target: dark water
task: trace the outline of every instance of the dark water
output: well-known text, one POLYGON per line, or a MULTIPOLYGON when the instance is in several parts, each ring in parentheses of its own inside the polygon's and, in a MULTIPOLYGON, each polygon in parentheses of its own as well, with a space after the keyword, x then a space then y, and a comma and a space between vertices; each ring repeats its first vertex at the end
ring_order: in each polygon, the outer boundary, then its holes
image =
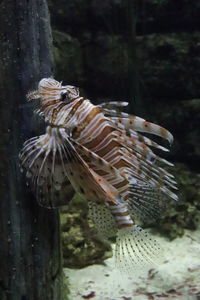
MULTIPOLYGON (((73 84, 80 87, 83 94, 95 103, 111 100, 130 101, 128 111, 162 125, 170 130, 174 136, 174 141, 170 153, 166 155, 167 159, 174 162, 173 174, 175 175, 179 187, 178 194, 180 199, 178 203, 170 203, 158 221, 147 225, 152 227, 164 237, 175 243, 177 238, 182 237, 189 230, 195 231, 199 224, 199 164, 200 160, 199 143, 199 111, 200 107, 199 86, 199 54, 200 30, 198 21, 199 15, 199 1, 190 2, 186 1, 139 1, 92 1, 88 3, 80 1, 69 1, 66 5, 60 0, 55 4, 50 0, 50 9, 55 49, 56 73, 56 78, 61 79, 66 83, 73 84)), ((73 262, 77 261, 75 255, 70 251, 71 257, 68 265, 67 258, 65 265, 73 266, 73 262)), ((85 265, 90 264, 90 256, 88 255, 85 265)), ((77 239, 73 238, 73 246, 75 247, 77 239)), ((193 257, 188 265, 193 264, 193 257)), ((81 216, 82 207, 78 212, 81 216)), ((149 299, 154 299, 152 294, 149 299)), ((188 296, 189 299, 196 296, 188 296)))

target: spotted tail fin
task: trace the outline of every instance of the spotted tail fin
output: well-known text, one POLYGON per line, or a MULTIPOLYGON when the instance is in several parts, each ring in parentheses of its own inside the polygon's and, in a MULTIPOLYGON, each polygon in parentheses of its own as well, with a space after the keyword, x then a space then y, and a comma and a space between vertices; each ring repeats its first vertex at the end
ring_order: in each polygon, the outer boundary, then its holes
POLYGON ((129 213, 129 209, 126 202, 122 198, 118 198, 118 202, 117 205, 111 204, 109 206, 112 215, 115 221, 118 228, 116 243, 115 254, 116 265, 118 269, 125 271, 129 271, 139 269, 146 269, 154 264, 159 261, 158 259, 161 253, 161 249, 157 242, 143 230, 139 226, 135 225, 134 220, 129 213))

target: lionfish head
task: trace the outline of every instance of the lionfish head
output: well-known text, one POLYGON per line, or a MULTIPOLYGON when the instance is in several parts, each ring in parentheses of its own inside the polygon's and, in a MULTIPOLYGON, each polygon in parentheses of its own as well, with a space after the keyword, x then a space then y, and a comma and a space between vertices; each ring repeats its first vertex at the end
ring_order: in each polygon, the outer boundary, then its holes
POLYGON ((41 104, 45 104, 49 102, 54 103, 65 101, 69 101, 70 102, 79 97, 79 90, 77 87, 69 85, 64 86, 63 87, 62 82, 59 82, 52 78, 45 78, 41 79, 38 85, 38 90, 28 93, 27 98, 29 100, 36 99, 40 99, 41 103, 41 104))

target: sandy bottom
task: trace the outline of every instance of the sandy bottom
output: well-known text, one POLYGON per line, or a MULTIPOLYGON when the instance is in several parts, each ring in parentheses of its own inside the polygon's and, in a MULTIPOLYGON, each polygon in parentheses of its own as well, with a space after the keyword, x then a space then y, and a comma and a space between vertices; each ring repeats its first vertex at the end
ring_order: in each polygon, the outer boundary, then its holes
POLYGON ((200 299, 200 230, 193 232, 187 231, 183 237, 178 238, 171 242, 161 237, 155 237, 165 250, 165 257, 160 265, 153 269, 147 270, 144 274, 139 276, 131 274, 120 274, 114 267, 114 258, 106 259, 104 265, 93 265, 80 270, 64 269, 65 274, 69 281, 71 293, 69 297, 70 300, 94 299, 103 300, 137 300, 170 299, 191 300, 200 299))

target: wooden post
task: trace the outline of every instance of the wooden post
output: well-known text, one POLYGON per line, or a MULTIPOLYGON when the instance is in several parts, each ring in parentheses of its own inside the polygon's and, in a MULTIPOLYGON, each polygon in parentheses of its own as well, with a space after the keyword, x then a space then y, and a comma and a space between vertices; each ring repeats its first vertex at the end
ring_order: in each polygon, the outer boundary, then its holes
POLYGON ((59 217, 58 212, 39 207, 34 196, 26 186, 24 177, 20 172, 18 165, 18 154, 23 142, 28 138, 32 136, 33 126, 32 112, 30 106, 26 101, 25 94, 31 89, 35 89, 38 82, 41 78, 52 75, 52 42, 47 3, 43 0, 2 0, 0 4, 0 300, 48 300, 53 299, 58 300, 63 299, 61 294, 62 276, 59 217))

